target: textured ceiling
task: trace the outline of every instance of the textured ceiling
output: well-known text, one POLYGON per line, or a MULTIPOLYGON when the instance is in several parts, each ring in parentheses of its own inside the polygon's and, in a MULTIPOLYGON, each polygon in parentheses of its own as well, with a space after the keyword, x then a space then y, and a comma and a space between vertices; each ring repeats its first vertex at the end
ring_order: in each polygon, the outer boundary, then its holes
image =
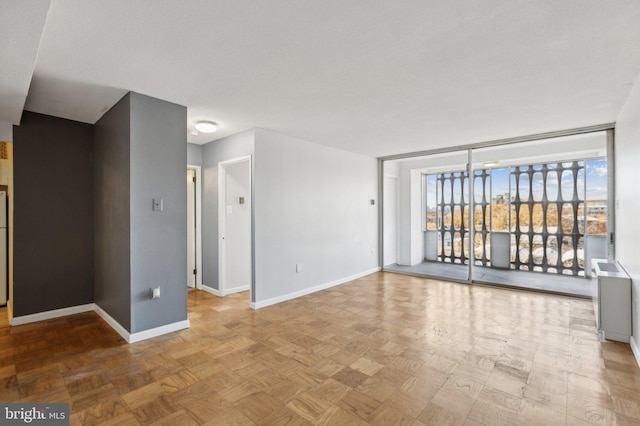
MULTIPOLYGON (((502 0, 413 1, 331 0, 209 1, 201 0, 53 0, 48 14, 26 105, 27 110, 93 123, 125 93, 131 90, 187 106, 190 129, 197 119, 209 119, 221 124, 216 139, 252 127, 263 127, 325 145, 375 156, 388 155, 612 122, 616 118, 640 70, 640 2, 636 0, 557 0, 523 1, 502 0)), ((213 139, 211 135, 188 136, 191 142, 204 143, 213 139)))
POLYGON ((0 123, 19 124, 27 96, 43 29, 49 6, 49 1, 39 0, 1 0, 0 6, 0 123))

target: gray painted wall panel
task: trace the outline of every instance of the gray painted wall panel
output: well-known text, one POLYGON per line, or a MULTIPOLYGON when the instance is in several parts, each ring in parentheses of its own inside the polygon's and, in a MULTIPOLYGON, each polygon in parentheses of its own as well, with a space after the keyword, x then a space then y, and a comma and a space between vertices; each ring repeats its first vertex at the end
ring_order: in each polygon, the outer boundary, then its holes
POLYGON ((95 275, 94 279, 95 303, 129 331, 131 326, 130 298, 130 193, 129 146, 130 132, 130 95, 128 94, 113 107, 94 125, 94 197, 95 275))
POLYGON ((187 158, 186 141, 186 107, 135 93, 131 93, 131 143, 130 147, 131 173, 130 199, 131 207, 131 333, 138 332, 187 319, 187 299, 186 272, 187 268, 186 239, 186 189, 185 182, 187 158), (152 198, 163 198, 164 212, 152 211, 152 198), (150 298, 150 288, 160 285, 162 297, 154 300, 150 298))
POLYGON ((93 284, 92 181, 91 163, 92 145, 92 125, 85 124, 24 111, 21 125, 14 127, 14 185, 15 190, 14 253, 14 317, 93 302, 93 284))
POLYGON ((191 143, 187 143, 187 163, 190 165, 202 166, 202 156, 203 146, 194 144, 191 143))
POLYGON ((205 144, 202 151, 202 171, 203 175, 202 200, 202 242, 203 252, 202 256, 203 278, 203 284, 218 290, 218 167, 218 163, 224 161, 249 155, 253 157, 255 131, 252 129, 205 144))

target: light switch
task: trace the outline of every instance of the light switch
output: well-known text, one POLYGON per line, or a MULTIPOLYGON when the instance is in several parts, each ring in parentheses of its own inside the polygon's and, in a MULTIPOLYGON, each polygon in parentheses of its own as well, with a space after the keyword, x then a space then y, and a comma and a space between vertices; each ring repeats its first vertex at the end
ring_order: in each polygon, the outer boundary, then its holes
POLYGON ((163 212, 163 199, 159 198, 154 198, 153 201, 153 211, 163 212))
POLYGON ((229 204, 226 208, 227 215, 228 214, 232 214, 232 206, 230 205, 229 204))

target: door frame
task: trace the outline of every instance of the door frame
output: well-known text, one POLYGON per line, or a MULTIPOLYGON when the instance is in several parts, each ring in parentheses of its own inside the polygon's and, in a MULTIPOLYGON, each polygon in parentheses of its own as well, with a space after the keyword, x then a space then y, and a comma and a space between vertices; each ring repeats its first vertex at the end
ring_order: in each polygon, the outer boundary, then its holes
MULTIPOLYGON (((245 289, 227 292, 226 285, 226 243, 225 239, 226 223, 226 167, 235 164, 244 162, 248 162, 249 184, 248 193, 250 197, 252 215, 251 222, 251 228, 253 221, 253 181, 252 160, 250 155, 223 161, 218 163, 218 296, 223 297, 238 291, 245 291, 245 289)), ((251 274, 253 282, 253 232, 252 230, 251 252, 249 253, 252 272, 251 274)), ((253 284, 249 283, 248 289, 251 293, 253 284)))
POLYGON ((195 170, 196 183, 195 194, 195 224, 196 230, 195 234, 196 250, 195 257, 196 255, 196 271, 197 269, 195 288, 202 291, 203 286, 203 282, 202 278, 203 274, 202 247, 202 222, 201 218, 202 204, 202 168, 198 165, 187 164, 187 169, 191 169, 195 170))

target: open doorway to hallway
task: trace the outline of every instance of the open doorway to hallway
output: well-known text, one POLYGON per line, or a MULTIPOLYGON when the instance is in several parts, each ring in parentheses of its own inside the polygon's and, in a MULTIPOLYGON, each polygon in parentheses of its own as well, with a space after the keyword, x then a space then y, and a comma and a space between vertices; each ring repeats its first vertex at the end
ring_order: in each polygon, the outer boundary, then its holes
POLYGON ((189 165, 187 168, 187 287, 190 289, 202 289, 202 260, 201 223, 201 166, 189 165))

